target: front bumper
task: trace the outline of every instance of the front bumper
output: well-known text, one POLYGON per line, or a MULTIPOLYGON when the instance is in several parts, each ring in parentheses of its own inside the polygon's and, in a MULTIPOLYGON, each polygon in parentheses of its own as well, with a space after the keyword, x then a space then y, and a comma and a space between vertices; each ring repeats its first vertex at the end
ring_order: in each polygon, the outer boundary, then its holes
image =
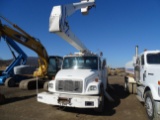
POLYGON ((51 105, 66 106, 70 107, 83 108, 97 108, 99 106, 100 100, 99 96, 89 96, 79 95, 65 94, 53 93, 45 92, 41 92, 43 93, 39 93, 37 96, 37 101, 43 103, 51 105))

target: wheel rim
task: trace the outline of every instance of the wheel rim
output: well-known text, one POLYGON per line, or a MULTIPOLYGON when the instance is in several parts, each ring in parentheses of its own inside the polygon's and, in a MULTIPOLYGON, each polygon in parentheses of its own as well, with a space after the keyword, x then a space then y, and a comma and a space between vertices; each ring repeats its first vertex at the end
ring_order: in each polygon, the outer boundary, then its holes
POLYGON ((153 105, 151 100, 148 96, 146 99, 146 109, 149 116, 152 116, 153 114, 153 105))

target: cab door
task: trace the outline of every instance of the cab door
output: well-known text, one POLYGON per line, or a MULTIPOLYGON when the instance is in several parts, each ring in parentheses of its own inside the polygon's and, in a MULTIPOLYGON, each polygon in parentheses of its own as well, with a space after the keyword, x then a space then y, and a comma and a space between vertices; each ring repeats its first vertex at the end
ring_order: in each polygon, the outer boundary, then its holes
POLYGON ((144 84, 143 83, 145 82, 146 76, 145 63, 146 65, 144 55, 143 53, 140 57, 140 83, 144 84))

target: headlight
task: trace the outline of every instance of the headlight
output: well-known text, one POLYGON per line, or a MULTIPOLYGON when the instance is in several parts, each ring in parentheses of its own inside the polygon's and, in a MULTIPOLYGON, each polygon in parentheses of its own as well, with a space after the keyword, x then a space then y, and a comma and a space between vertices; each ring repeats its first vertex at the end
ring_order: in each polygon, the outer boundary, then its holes
POLYGON ((54 89, 53 88, 53 83, 48 83, 48 88, 54 89))
POLYGON ((97 86, 93 86, 93 85, 89 87, 88 91, 96 91, 97 90, 97 86))

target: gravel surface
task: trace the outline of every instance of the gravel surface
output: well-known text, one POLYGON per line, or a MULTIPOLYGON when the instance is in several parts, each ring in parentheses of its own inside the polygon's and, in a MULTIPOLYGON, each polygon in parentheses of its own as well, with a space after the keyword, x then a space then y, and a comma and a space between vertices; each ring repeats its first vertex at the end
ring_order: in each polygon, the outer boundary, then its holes
MULTIPOLYGON (((4 86, 0 86, 0 92, 4 94, 6 98, 5 104, 1 104, 0 107, 0 119, 5 120, 146 120, 147 118, 143 104, 139 102, 135 95, 134 94, 130 95, 125 92, 124 89, 124 77, 122 76, 110 76, 109 79, 110 89, 109 90, 109 94, 114 98, 115 102, 106 102, 104 114, 98 114, 91 109, 84 109, 66 108, 62 108, 39 103, 36 100, 36 95, 37 91, 35 90, 21 90, 17 87, 11 88, 7 88, 4 86)), ((44 90, 40 89, 39 92, 43 91, 44 90)))

